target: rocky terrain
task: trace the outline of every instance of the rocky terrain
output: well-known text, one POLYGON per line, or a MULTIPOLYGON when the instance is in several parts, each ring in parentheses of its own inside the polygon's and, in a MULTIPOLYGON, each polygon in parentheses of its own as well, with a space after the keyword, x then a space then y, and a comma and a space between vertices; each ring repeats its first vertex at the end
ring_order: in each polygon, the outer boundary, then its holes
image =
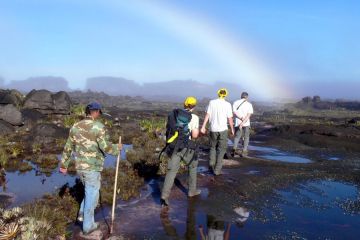
MULTIPOLYGON (((45 90, 34 90, 25 95, 15 90, 0 90, 0 185, 4 189, 0 194, 2 207, 9 208, 15 200, 21 202, 21 210, 13 209, 14 213, 0 213, 6 226, 12 222, 23 229, 4 229, 0 231, 16 232, 18 239, 26 239, 27 234, 34 234, 40 239, 48 239, 81 238, 78 228, 73 225, 80 199, 73 170, 61 188, 29 200, 16 199, 12 193, 11 182, 6 181, 8 177, 20 178, 21 174, 35 173, 32 179, 40 178, 44 187, 47 183, 52 190, 51 179, 60 178, 57 172, 59 157, 71 126, 84 117, 84 105, 92 101, 100 101, 105 107, 106 114, 102 120, 107 127, 112 139, 115 143, 121 134, 125 143, 133 148, 127 152, 126 161, 122 161, 119 179, 119 202, 128 207, 119 221, 130 226, 126 229, 119 225, 115 235, 130 239, 158 234, 171 237, 174 229, 169 214, 182 215, 180 206, 191 209, 190 215, 206 213, 224 219, 230 223, 233 219, 233 210, 242 207, 251 212, 251 221, 255 223, 273 223, 285 218, 278 208, 280 202, 286 201, 278 193, 279 189, 298 189, 305 184, 324 181, 346 183, 359 189, 360 149, 360 138, 359 113, 356 103, 335 103, 331 109, 321 108, 323 103, 317 96, 311 99, 305 98, 298 103, 286 105, 282 108, 255 104, 255 113, 253 117, 250 158, 243 158, 226 154, 224 175, 216 179, 207 173, 209 145, 206 135, 199 140, 200 148, 199 185, 204 191, 204 195, 193 203, 184 204, 184 188, 180 186, 186 182, 186 174, 180 177, 171 200, 174 204, 176 210, 160 215, 159 194, 166 169, 166 159, 158 160, 158 153, 164 144, 163 138, 166 115, 172 108, 182 106, 178 103, 149 101, 141 97, 117 96, 110 96, 104 93, 86 92, 52 92, 45 90), (163 226, 165 232, 151 228, 147 229, 145 219, 154 219, 154 226, 163 226), (146 230, 140 232, 132 227, 135 222, 146 230), (53 208, 58 209, 59 214, 51 214, 53 208), (151 191, 144 195, 144 188, 151 188, 151 191), (132 219, 133 213, 142 219, 132 219), (67 216, 61 215, 62 210, 68 212, 67 216), (4 218, 10 214, 14 214, 14 218, 4 218), (143 208, 149 211, 137 212, 143 208)), ((99 209, 99 215, 112 201, 112 190, 114 171, 113 165, 109 165, 103 174, 102 187, 102 205, 99 209)), ((354 199, 346 199, 340 203, 345 214, 360 214, 358 196, 354 199)), ((277 239, 283 237, 296 237, 298 233, 279 232, 279 235, 269 234, 263 235, 277 239)), ((196 110, 201 119, 207 102, 204 98, 196 110)), ((191 225, 192 233, 184 239, 194 239, 197 235, 196 225, 191 225)), ((106 232, 106 222, 99 217, 106 232)), ((239 234, 240 228, 233 233, 239 234)), ((314 206, 309 203, 305 207, 314 206)), ((183 166, 182 173, 187 169, 183 166)))

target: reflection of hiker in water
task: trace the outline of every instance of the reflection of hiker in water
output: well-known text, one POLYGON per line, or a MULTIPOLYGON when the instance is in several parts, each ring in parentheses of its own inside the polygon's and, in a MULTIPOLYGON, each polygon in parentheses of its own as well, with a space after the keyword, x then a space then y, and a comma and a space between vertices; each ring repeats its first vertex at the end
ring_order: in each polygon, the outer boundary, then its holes
POLYGON ((225 223, 226 222, 217 220, 214 216, 210 215, 207 215, 207 229, 208 227, 207 236, 204 232, 204 229, 200 224, 199 229, 201 240, 229 240, 231 224, 229 222, 226 227, 225 229, 225 223))
POLYGON ((0 185, 3 189, 4 193, 6 190, 6 174, 5 170, 0 163, 0 185))
POLYGON ((187 165, 189 174, 188 179, 189 186, 188 197, 193 197, 200 194, 201 190, 197 189, 197 171, 198 161, 196 158, 197 145, 193 140, 199 137, 199 120, 198 116, 192 113, 198 101, 193 97, 188 97, 184 102, 184 109, 175 109, 169 114, 167 124, 167 142, 166 146, 162 152, 165 151, 170 157, 167 168, 168 170, 166 174, 164 184, 161 195, 161 204, 164 208, 169 206, 169 198, 174 181, 182 161, 187 165))
POLYGON ((175 239, 179 239, 196 240, 197 238, 196 234, 196 230, 195 205, 195 199, 189 199, 188 202, 187 216, 186 223, 186 230, 184 238, 178 235, 176 228, 173 226, 169 216, 169 211, 163 208, 160 215, 161 222, 163 226, 165 232, 167 236, 173 237, 175 239))

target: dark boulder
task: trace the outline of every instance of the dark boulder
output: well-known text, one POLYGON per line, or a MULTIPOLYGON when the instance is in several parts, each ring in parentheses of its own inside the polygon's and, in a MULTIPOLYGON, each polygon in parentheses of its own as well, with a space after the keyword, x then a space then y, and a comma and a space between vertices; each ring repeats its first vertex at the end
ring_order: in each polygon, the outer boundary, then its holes
POLYGON ((38 111, 34 109, 22 109, 21 111, 25 125, 31 124, 29 125, 31 125, 38 122, 40 120, 45 118, 45 115, 38 111))
POLYGON ((19 92, 16 90, 0 90, 0 104, 12 104, 15 106, 21 106, 23 101, 23 95, 19 92))
POLYGON ((54 108, 55 113, 60 114, 66 114, 70 113, 71 105, 71 100, 69 96, 66 92, 62 91, 59 92, 54 94, 53 93, 52 97, 54 101, 54 108))
POLYGON ((5 135, 10 134, 14 132, 14 127, 10 124, 2 120, 0 120, 0 135, 3 135, 1 136, 5 135))
POLYGON ((47 90, 32 90, 26 97, 24 103, 24 108, 33 109, 37 110, 44 114, 70 114, 71 102, 70 98, 66 92, 60 92, 53 94, 47 90))
POLYGON ((358 125, 360 125, 360 117, 355 117, 357 118, 354 118, 348 121, 349 124, 358 125))
POLYGON ((47 148, 51 149, 55 147, 51 144, 55 144, 56 140, 63 139, 67 138, 68 134, 68 130, 65 129, 54 124, 37 124, 33 129, 32 127, 30 134, 30 138, 29 140, 34 143, 37 143, 43 145, 47 148))
POLYGON ((309 97, 305 97, 302 99, 302 103, 305 104, 310 104, 312 102, 312 98, 308 96, 309 97))
POLYGON ((52 94, 50 91, 46 90, 32 90, 26 97, 24 103, 24 108, 35 109, 40 111, 41 112, 48 112, 52 110, 53 108, 54 103, 52 98, 52 94))
POLYGON ((7 105, 0 105, 0 119, 5 121, 15 126, 19 126, 23 124, 22 114, 21 113, 14 105, 10 104, 5 104, 7 105))
POLYGON ((320 96, 314 96, 312 101, 315 103, 321 102, 321 100, 320 96))

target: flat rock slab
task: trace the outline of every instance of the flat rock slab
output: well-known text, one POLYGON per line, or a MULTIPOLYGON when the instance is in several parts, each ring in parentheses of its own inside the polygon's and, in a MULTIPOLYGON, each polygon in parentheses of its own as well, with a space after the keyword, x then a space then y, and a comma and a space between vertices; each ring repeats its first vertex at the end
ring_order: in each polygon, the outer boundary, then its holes
POLYGON ((15 198, 15 194, 11 193, 0 192, 0 208, 5 208, 9 206, 14 202, 15 198))
POLYGON ((235 160, 227 159, 223 159, 223 166, 239 166, 240 164, 240 162, 235 160))
POLYGON ((96 230, 89 234, 85 235, 83 233, 81 227, 77 226, 74 229, 73 235, 72 239, 79 240, 104 240, 108 239, 109 235, 109 229, 106 224, 101 223, 99 229, 96 230))

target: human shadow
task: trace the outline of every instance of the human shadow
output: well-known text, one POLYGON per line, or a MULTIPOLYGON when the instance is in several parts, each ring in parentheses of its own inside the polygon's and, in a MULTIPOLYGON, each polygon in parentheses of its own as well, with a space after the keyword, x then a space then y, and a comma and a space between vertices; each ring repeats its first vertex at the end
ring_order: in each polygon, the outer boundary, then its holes
MULTIPOLYGON (((76 218, 77 220, 79 217, 79 211, 82 200, 83 201, 85 194, 85 188, 83 184, 79 178, 75 178, 75 183, 74 185, 70 187, 69 183, 64 184, 60 189, 59 194, 60 197, 63 197, 68 194, 78 203, 78 212, 76 218)), ((99 193, 99 204, 102 218, 104 221, 108 229, 109 234, 110 232, 110 225, 108 222, 107 217, 103 203, 101 193, 99 193)), ((76 221, 77 224, 80 225, 80 222, 76 221)))

